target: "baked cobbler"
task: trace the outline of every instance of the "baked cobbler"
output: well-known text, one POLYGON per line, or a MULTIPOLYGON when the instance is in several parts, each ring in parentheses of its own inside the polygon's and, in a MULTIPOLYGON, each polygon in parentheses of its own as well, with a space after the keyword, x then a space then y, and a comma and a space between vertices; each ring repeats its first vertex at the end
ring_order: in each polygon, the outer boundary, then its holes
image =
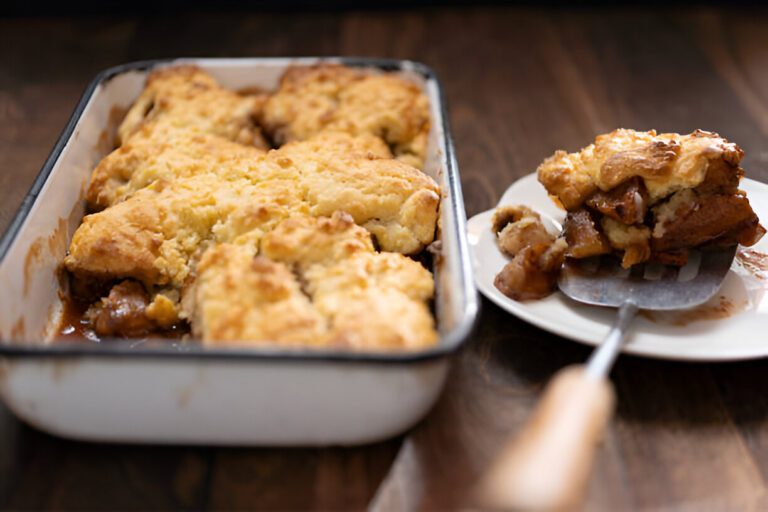
POLYGON ((691 250, 755 244, 765 233, 743 192, 737 188, 744 171, 739 165, 744 153, 738 146, 713 133, 697 130, 687 135, 618 129, 610 133, 598 136, 594 143, 577 152, 557 151, 537 168, 538 178, 548 192, 567 212, 561 235, 557 238, 546 231, 538 214, 525 207, 502 206, 494 215, 492 230, 497 233, 499 248, 513 259, 497 276, 496 287, 506 295, 520 300, 543 297, 555 289, 557 275, 565 257, 578 259, 613 254, 619 257, 624 268, 644 262, 678 266, 686 265, 691 250))
POLYGON ((661 264, 684 265, 692 248, 721 247, 739 244, 750 247, 766 233, 738 185, 744 171, 739 165, 744 153, 738 146, 713 133, 697 130, 687 135, 619 129, 598 137, 594 143, 575 153, 557 152, 538 167, 538 178, 548 192, 567 209, 564 231, 569 257, 580 258, 616 252, 621 255, 623 267, 647 261, 661 264))
POLYGON ((118 129, 118 147, 95 167, 86 194, 89 210, 73 237, 64 265, 69 274, 73 297, 89 305, 81 320, 98 336, 148 336, 170 329, 188 330, 206 345, 261 344, 390 349, 417 349, 437 343, 437 336, 429 306, 434 290, 431 273, 415 259, 435 237, 440 193, 436 182, 408 162, 421 165, 429 122, 428 103, 420 88, 397 75, 354 70, 332 64, 288 70, 274 95, 238 95, 219 86, 212 77, 198 68, 186 66, 163 69, 150 74, 145 89, 118 129), (338 86, 333 113, 313 122, 314 106, 331 102, 327 88, 318 86, 330 75, 338 86), (286 122, 276 113, 289 111, 298 117, 286 122), (261 129, 279 146, 269 149, 261 129), (287 83, 300 88, 288 95, 287 83))

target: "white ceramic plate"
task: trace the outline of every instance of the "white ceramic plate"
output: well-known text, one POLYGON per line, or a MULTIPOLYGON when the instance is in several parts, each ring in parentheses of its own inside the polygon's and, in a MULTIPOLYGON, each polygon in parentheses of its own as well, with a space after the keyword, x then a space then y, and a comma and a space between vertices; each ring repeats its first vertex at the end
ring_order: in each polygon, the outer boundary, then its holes
MULTIPOLYGON (((722 361, 768 357, 768 300, 765 293, 768 288, 768 235, 752 248, 740 248, 737 257, 719 292, 708 302, 694 309, 662 313, 641 312, 634 322, 630 339, 624 349, 625 353, 669 359, 708 361, 722 361)), ((511 300, 493 286, 495 276, 509 260, 498 249, 490 225, 493 209, 472 217, 468 223, 469 240, 477 286, 486 297, 510 313, 538 327, 566 338, 592 345, 599 344, 608 331, 617 310, 578 304, 558 292, 542 300, 523 302, 511 300)), ((565 214, 552 201, 532 173, 516 182, 502 196, 499 205, 514 204, 528 205, 559 227, 565 214)), ((741 183, 754 210, 765 224, 768 219, 768 185, 744 178, 741 183)))

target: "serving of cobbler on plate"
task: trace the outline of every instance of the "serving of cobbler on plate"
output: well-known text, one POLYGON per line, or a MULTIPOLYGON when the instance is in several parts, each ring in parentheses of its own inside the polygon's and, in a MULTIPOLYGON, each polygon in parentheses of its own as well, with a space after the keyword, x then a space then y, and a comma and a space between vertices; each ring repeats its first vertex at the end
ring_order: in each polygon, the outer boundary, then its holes
POLYGON ((513 259, 497 275, 495 286, 510 298, 524 300, 544 297, 555 289, 559 269, 566 258, 579 259, 614 254, 625 268, 644 262, 666 265, 684 266, 692 249, 704 250, 737 245, 753 246, 765 233, 744 192, 738 188, 745 171, 739 165, 744 154, 740 147, 713 133, 699 130, 687 135, 618 129, 610 133, 598 136, 594 143, 573 154, 558 150, 537 168, 538 180, 554 200, 567 211, 561 234, 546 229, 537 213, 529 208, 507 205, 499 208, 493 216, 491 229, 497 234, 500 250, 513 259))

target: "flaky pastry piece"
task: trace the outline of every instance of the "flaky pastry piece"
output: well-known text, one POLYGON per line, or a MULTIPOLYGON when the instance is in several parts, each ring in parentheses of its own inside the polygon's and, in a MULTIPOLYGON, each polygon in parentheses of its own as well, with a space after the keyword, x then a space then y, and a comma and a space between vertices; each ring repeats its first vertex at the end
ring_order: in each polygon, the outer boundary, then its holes
POLYGON ((145 88, 126 115, 117 132, 117 142, 120 146, 146 125, 151 123, 160 136, 179 129, 191 130, 196 132, 214 134, 242 144, 256 146, 264 149, 268 148, 255 121, 258 112, 266 100, 266 95, 239 95, 220 86, 212 76, 195 66, 185 66, 163 68, 151 73, 147 79, 145 88))
POLYGON ((417 349, 432 345, 438 340, 426 302, 432 297, 434 289, 431 274, 417 262, 397 253, 376 253, 367 232, 355 224, 351 216, 339 211, 328 217, 291 216, 263 237, 258 257, 246 247, 224 244, 208 249, 201 258, 194 284, 184 291, 184 309, 190 320, 195 334, 207 345, 302 344, 313 346, 344 346, 363 349, 417 349))
POLYGON ((594 143, 573 154, 558 150, 538 167, 538 180, 569 212, 564 225, 569 257, 580 258, 615 252, 621 253, 623 267, 647 261, 664 264, 683 265, 687 260, 689 250, 698 247, 719 247, 738 244, 748 246, 757 242, 765 232, 744 194, 736 189, 744 171, 739 165, 744 153, 738 146, 713 133, 697 130, 687 135, 618 129, 610 133, 598 136, 594 143))
POLYGON ((278 90, 266 102, 260 116, 263 127, 277 145, 298 140, 303 140, 323 131, 340 131, 356 135, 368 133, 381 137, 390 145, 395 157, 417 168, 423 168, 430 119, 428 98, 424 95, 419 86, 393 74, 386 74, 357 70, 334 64, 320 64, 315 66, 289 68, 282 77, 278 90))

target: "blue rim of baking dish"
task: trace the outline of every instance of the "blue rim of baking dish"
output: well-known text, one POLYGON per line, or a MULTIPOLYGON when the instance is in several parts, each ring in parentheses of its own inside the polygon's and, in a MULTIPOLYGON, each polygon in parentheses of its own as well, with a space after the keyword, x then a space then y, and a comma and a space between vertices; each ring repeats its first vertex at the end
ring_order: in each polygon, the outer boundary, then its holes
MULTIPOLYGON (((436 84, 443 124, 443 140, 446 154, 445 185, 453 200, 451 213, 456 225, 461 279, 466 295, 463 310, 456 326, 443 336, 436 347, 416 352, 333 350, 258 347, 254 348, 208 348, 198 345, 150 340, 141 343, 149 347, 136 347, 136 340, 110 339, 98 344, 81 344, 55 343, 43 345, 11 344, 0 340, 0 357, 108 357, 175 358, 181 361, 192 358, 250 361, 254 359, 293 362, 311 362, 316 361, 394 363, 421 362, 445 356, 457 350, 473 330, 479 311, 480 303, 472 272, 466 227, 466 216, 453 141, 450 130, 448 112, 442 84, 433 70, 422 63, 406 60, 358 57, 298 57, 294 58, 262 58, 258 60, 286 60, 340 63, 347 66, 376 68, 386 71, 412 70, 436 84)), ((122 64, 102 71, 88 84, 66 125, 5 232, 0 239, 0 264, 4 260, 69 139, 97 87, 120 74, 131 71, 143 71, 177 62, 220 60, 207 58, 174 58, 139 61, 122 64)))

